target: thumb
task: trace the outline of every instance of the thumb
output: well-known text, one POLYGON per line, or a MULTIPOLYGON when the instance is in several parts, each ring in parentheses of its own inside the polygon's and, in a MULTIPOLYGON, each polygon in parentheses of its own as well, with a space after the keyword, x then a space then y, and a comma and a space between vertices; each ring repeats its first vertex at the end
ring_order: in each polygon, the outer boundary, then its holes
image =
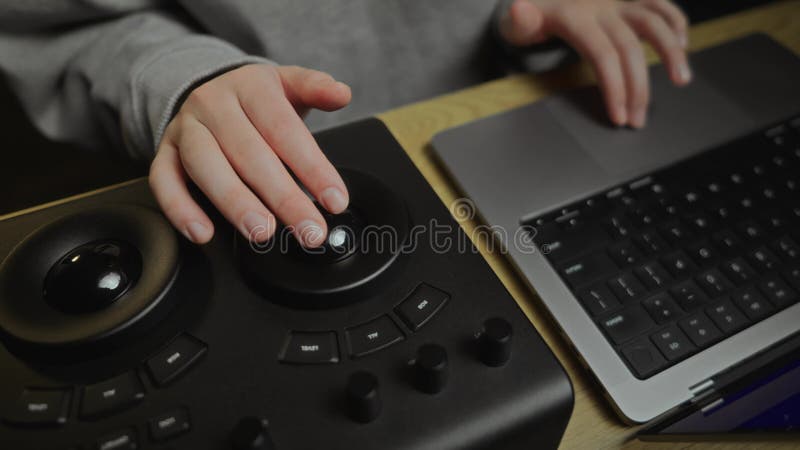
POLYGON ((351 97, 351 90, 347 85, 334 79, 331 75, 323 72, 296 66, 282 66, 277 69, 281 79, 286 97, 299 113, 303 116, 309 109, 314 108, 326 111, 332 111, 340 109, 349 104, 351 97))
POLYGON ((540 8, 528 0, 514 0, 501 17, 499 24, 499 28, 501 36, 505 41, 512 45, 521 47, 539 43, 545 40, 546 36, 543 29, 544 19, 544 15, 540 8))

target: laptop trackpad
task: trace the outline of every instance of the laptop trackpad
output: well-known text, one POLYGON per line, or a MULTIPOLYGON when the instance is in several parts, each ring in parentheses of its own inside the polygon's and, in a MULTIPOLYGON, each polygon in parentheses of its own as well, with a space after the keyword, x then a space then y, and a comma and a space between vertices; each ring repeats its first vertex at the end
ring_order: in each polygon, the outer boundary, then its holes
POLYGON ((635 176, 644 171, 662 166, 706 149, 729 138, 732 130, 749 130, 756 125, 744 109, 701 77, 696 77, 689 86, 681 88, 672 85, 662 67, 651 69, 652 99, 646 128, 641 130, 621 129, 610 126, 601 96, 596 88, 580 89, 544 100, 545 106, 589 155, 612 176, 630 175, 635 176))

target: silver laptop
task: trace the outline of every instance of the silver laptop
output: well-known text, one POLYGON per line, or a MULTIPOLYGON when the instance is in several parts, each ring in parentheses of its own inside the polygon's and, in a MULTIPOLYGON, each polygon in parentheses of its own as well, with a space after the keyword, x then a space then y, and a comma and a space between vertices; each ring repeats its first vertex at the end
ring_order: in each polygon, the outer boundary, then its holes
POLYGON ((538 295, 583 363, 596 377, 614 407, 626 421, 640 423, 713 392, 722 377, 758 355, 792 337, 800 328, 800 189, 800 59, 765 35, 753 35, 690 55, 695 78, 690 87, 673 88, 661 66, 651 68, 652 102, 648 125, 644 130, 614 129, 605 117, 599 93, 593 86, 554 96, 525 107, 449 130, 433 137, 433 150, 465 195, 473 201, 483 220, 509 237, 522 228, 533 241, 535 250, 508 243, 508 257, 538 295))

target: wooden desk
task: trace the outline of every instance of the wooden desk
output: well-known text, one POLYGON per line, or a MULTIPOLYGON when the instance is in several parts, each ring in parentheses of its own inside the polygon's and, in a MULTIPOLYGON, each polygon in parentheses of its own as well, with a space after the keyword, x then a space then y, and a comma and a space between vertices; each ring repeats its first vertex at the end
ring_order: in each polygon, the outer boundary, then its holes
MULTIPOLYGON (((445 204, 450 205, 458 196, 453 184, 433 161, 429 145, 432 136, 442 130, 529 103, 557 90, 588 82, 594 79, 586 65, 578 65, 541 77, 523 75, 506 78, 426 101, 389 111, 378 116, 385 122, 445 204)), ((600 393, 568 347, 559 337, 555 327, 548 319, 535 293, 529 290, 507 261, 500 255, 490 254, 481 248, 483 255, 564 365, 573 382, 575 391, 575 408, 561 447, 582 449, 611 448, 674 447, 676 444, 647 444, 629 440, 637 428, 624 426, 610 409, 600 393)), ((696 50, 757 31, 766 32, 800 55, 800 0, 791 0, 765 6, 702 24, 691 29, 690 35, 691 49, 696 50)), ((731 444, 681 444, 682 448, 695 447, 714 448, 777 448, 781 445, 731 444)), ((464 223, 469 236, 476 223, 464 223)), ((651 62, 656 60, 654 53, 648 49, 648 57, 651 62)), ((797 447, 787 444, 781 448, 797 447)))

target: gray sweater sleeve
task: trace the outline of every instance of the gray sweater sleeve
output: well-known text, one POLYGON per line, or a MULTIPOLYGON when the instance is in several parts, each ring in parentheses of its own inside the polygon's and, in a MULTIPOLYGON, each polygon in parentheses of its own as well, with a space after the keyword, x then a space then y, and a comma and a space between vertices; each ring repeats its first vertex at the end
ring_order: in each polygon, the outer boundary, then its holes
POLYGON ((136 158, 151 158, 177 103, 188 90, 199 82, 231 68, 253 62, 270 62, 266 59, 250 56, 223 40, 200 34, 179 17, 179 13, 168 9, 157 0, 54 0, 50 1, 6 0, 0 4, 0 71, 17 95, 30 118, 45 135, 52 139, 73 142, 94 149, 117 145, 136 158))

